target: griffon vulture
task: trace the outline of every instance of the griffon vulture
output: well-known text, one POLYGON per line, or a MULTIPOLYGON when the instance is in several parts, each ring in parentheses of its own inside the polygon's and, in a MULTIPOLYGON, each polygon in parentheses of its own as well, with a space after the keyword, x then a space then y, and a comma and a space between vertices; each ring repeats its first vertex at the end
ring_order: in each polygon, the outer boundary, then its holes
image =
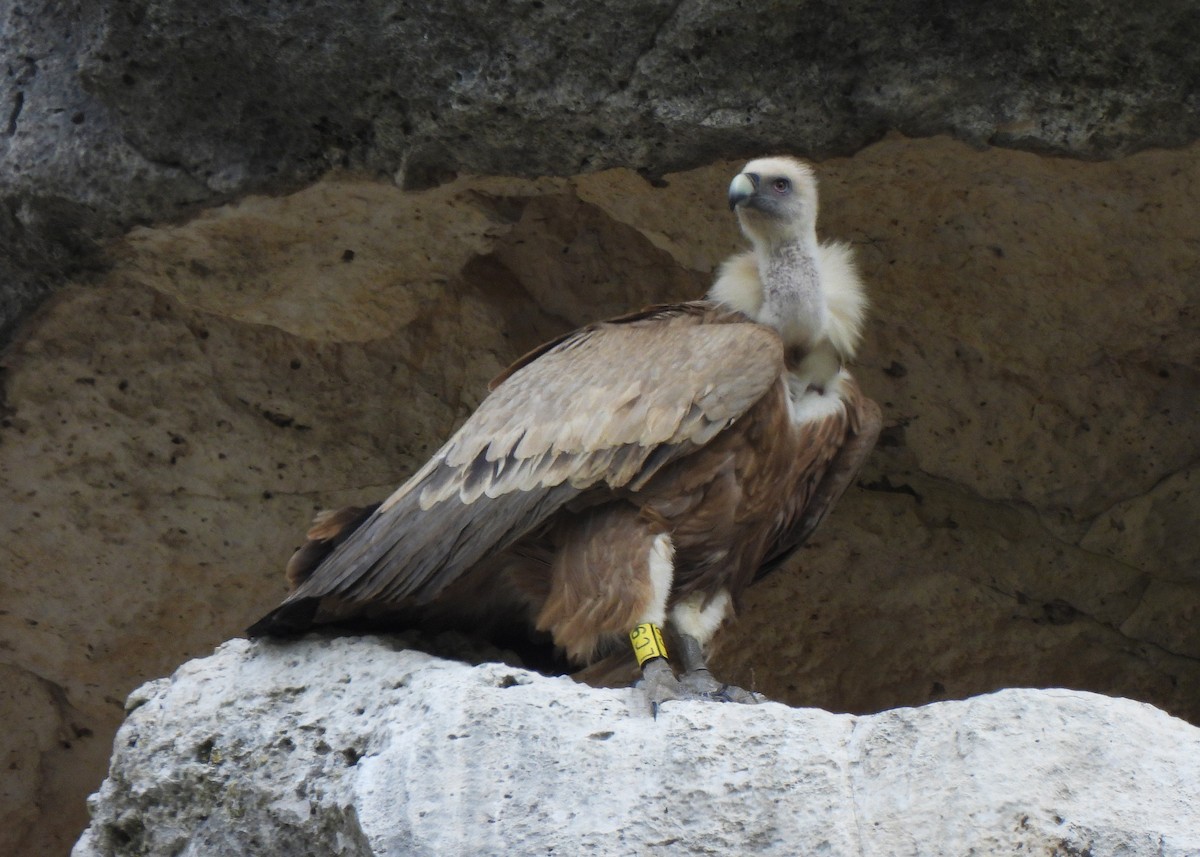
POLYGON ((379 506, 320 514, 288 569, 293 590, 281 604, 248 630, 251 635, 289 635, 322 623, 384 617, 407 626, 468 629, 486 635, 517 627, 545 635, 574 662, 583 666, 632 643, 651 702, 690 696, 752 702, 757 695, 714 681, 705 664, 706 647, 750 584, 785 560, 815 529, 857 473, 879 433, 880 413, 844 367, 858 346, 866 301, 846 245, 817 242, 817 192, 811 167, 790 157, 749 161, 729 186, 729 202, 753 248, 725 262, 706 300, 654 307, 575 330, 528 353, 492 383, 490 395, 432 459, 379 506), (668 655, 661 630, 678 650, 668 655))

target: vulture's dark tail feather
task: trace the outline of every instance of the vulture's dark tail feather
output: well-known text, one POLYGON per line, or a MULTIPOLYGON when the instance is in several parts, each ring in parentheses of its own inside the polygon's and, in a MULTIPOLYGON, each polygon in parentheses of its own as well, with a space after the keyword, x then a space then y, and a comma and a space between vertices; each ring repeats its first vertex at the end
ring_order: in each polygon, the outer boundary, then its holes
POLYGON ((247 629, 246 634, 252 638, 267 636, 294 636, 304 633, 312 628, 314 617, 319 605, 319 599, 309 598, 285 603, 274 609, 247 629))

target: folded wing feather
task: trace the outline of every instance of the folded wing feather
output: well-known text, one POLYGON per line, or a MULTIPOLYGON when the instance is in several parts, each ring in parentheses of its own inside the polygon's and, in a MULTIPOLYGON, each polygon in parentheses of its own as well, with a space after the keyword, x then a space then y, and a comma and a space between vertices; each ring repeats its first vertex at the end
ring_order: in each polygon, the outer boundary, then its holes
POLYGON ((600 487, 634 490, 667 464, 704 445, 745 412, 777 381, 783 369, 783 349, 775 332, 706 302, 661 307, 578 330, 527 355, 505 374, 477 410, 424 467, 390 497, 293 592, 286 603, 332 595, 343 601, 429 601, 483 556, 508 546, 585 490, 600 487))

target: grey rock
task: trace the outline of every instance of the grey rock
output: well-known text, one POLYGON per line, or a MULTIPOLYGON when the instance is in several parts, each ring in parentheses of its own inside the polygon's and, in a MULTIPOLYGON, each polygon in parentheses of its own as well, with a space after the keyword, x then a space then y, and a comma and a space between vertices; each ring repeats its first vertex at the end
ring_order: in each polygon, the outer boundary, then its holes
POLYGON ((100 4, 38 2, 0 6, 0 257, 0 338, 68 272, 96 265, 98 243, 136 223, 167 219, 250 192, 294 189, 336 165, 382 171, 413 187, 436 183, 456 172, 562 175, 623 164, 651 174, 773 149, 814 156, 853 152, 893 128, 913 136, 948 134, 970 141, 1087 157, 1110 157, 1152 146, 1182 146, 1200 132, 1200 14, 1186 2, 1129 5, 1110 0, 976 6, 931 1, 743 4, 727 0, 627 0, 599 5, 580 0, 414 4, 377 0, 346 4, 323 0, 261 5, 191 0, 100 4))
POLYGON ((94 820, 73 851, 74 856, 221 854, 403 855, 592 853, 901 855, 994 854, 1186 855, 1200 852, 1200 730, 1144 704, 1063 690, 1009 690, 972 699, 856 717, 770 703, 756 706, 671 702, 652 720, 635 690, 598 690, 495 663, 472 666, 398 648, 390 638, 309 639, 291 643, 232 642, 133 693, 128 720, 118 733, 110 776, 90 804, 94 820))
POLYGON ((815 8, 812 3, 753 4, 627 0, 598 6, 577 0, 412 5, 376 0, 354 6, 319 0, 249 12, 241 2, 149 2, 107 17, 101 38, 81 59, 87 86, 112 109, 125 133, 150 160, 180 165, 215 188, 316 171, 343 159, 386 168, 570 174, 592 167, 631 165, 653 172, 695 165, 720 155, 780 147, 809 154, 853 151, 891 128, 915 135, 946 133, 980 143, 995 141, 1079 155, 1110 155, 1149 145, 1180 145, 1200 131, 1199 96, 1185 83, 1200 71, 1200 20, 1186 3, 1137 8, 1111 2, 1057 2, 1023 9, 955 7, 919 0, 886 5, 858 1, 815 8))
POLYGON ((99 266, 98 246, 133 224, 175 216, 193 202, 211 199, 212 194, 175 168, 153 163, 129 145, 109 105, 85 87, 79 68, 83 58, 106 29, 105 16, 115 12, 87 2, 0 4, 0 199, 0 345, 9 337, 24 314, 44 298, 64 276, 99 266))

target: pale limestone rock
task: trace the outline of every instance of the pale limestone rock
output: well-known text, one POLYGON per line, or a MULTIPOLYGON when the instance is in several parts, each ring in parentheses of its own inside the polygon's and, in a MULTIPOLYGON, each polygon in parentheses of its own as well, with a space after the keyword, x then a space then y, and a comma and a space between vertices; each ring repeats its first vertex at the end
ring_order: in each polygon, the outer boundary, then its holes
POLYGON ((288 643, 234 641, 133 693, 131 714, 118 733, 110 776, 90 803, 94 821, 73 851, 74 857, 225 854, 396 855, 596 853, 907 855, 1040 853, 1180 857, 1200 850, 1200 730, 1142 703, 1064 690, 1018 690, 859 717, 769 703, 756 706, 669 702, 653 720, 636 690, 598 690, 494 663, 473 667, 398 648, 393 638, 310 639, 288 643))

